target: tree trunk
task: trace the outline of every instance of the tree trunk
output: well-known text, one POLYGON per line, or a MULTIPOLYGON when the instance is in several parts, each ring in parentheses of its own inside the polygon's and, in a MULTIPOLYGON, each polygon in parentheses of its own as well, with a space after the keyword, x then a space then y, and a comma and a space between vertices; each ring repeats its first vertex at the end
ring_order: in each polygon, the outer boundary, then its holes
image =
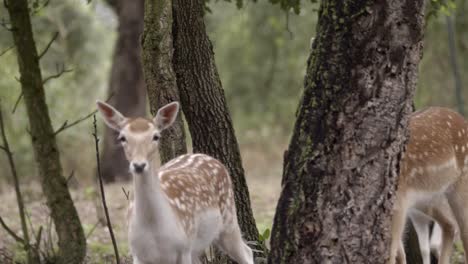
POLYGON ((14 42, 16 47, 20 74, 20 80, 29 122, 29 126, 35 157, 39 170, 42 188, 55 225, 59 240, 58 244, 59 248, 58 263, 68 264, 73 263, 82 263, 86 253, 86 239, 76 210, 67 187, 66 179, 62 174, 62 169, 54 131, 52 127, 45 98, 42 76, 39 64, 39 59, 33 36, 27 0, 7 0, 6 4, 10 17, 14 42))
POLYGON ((464 101, 463 95, 462 90, 463 92, 462 82, 460 73, 460 69, 458 61, 456 41, 455 32, 453 22, 451 16, 446 16, 447 31, 448 35, 448 40, 449 58, 452 69, 455 92, 455 98, 458 112, 464 116, 465 116, 464 101))
POLYGON ((249 194, 244 174, 239 148, 227 107, 226 101, 215 63, 212 45, 207 35, 203 17, 204 0, 173 0, 173 9, 174 21, 173 25, 174 45, 174 66, 183 110, 191 133, 194 152, 206 153, 218 159, 227 166, 234 185, 238 220, 245 239, 249 241, 258 241, 258 234, 250 203, 249 194))
MULTIPOLYGON (((142 40, 143 52, 142 56, 143 60, 144 75, 150 103, 150 107, 152 115, 156 115, 158 109, 162 106, 173 101, 180 101, 175 75, 172 64, 173 54, 172 27, 172 4, 170 0, 147 0, 145 4, 145 22, 142 40)), ((162 164, 175 157, 183 154, 187 152, 184 127, 181 111, 174 124, 168 129, 164 131, 160 141, 159 150, 162 164)))
POLYGON ((323 0, 320 7, 317 31, 309 59, 303 92, 291 141, 284 158, 282 189, 274 221, 271 244, 272 248, 269 263, 387 263, 389 254, 391 218, 400 158, 406 138, 408 116, 412 110, 412 100, 417 82, 418 64, 421 58, 424 17, 424 0, 399 0, 359 1, 323 0))
MULTIPOLYGON (((111 96, 110 103, 123 114, 130 117, 144 116, 146 113, 146 91, 144 85, 140 54, 140 44, 139 39, 143 29, 143 12, 144 0, 134 0, 130 1, 122 0, 108 1, 114 8, 117 14, 119 23, 118 32, 118 38, 116 44, 111 72, 109 92, 111 96)), ((102 177, 107 182, 112 182, 118 180, 129 180, 130 176, 128 168, 128 162, 120 145, 116 142, 117 132, 107 127, 106 126, 105 131, 102 156, 102 177)))
POLYGON ((412 221, 408 218, 406 229, 407 229, 406 236, 404 240, 405 244, 405 250, 407 261, 408 264, 421 264, 423 263, 422 256, 420 251, 420 247, 418 237, 415 229, 414 228, 412 221))

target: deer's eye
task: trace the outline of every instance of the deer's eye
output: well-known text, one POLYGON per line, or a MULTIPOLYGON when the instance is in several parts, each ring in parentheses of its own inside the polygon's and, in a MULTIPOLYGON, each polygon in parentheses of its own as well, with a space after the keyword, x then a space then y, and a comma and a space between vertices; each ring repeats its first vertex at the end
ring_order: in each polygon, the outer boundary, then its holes
POLYGON ((126 140, 125 136, 121 135, 123 136, 119 136, 118 139, 118 140, 120 143, 124 143, 128 141, 126 140))
POLYGON ((153 141, 158 141, 160 138, 160 136, 156 134, 153 136, 153 141))

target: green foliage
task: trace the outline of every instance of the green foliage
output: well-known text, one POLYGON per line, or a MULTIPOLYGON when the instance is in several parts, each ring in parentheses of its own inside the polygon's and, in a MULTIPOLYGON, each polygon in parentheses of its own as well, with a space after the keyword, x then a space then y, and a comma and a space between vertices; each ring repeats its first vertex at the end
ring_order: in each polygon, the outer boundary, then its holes
MULTIPOLYGON (((94 4, 88 5, 80 1, 50 1, 46 7, 42 7, 46 1, 32 1, 31 5, 39 7, 33 11, 32 21, 37 49, 40 54, 53 37, 54 33, 58 31, 58 37, 41 60, 42 75, 44 79, 55 74, 62 68, 71 69, 72 72, 64 74, 59 78, 48 81, 45 86, 46 93, 49 110, 55 129, 59 127, 67 120, 71 122, 91 112, 94 108, 95 99, 101 99, 105 97, 112 47, 115 34, 114 25, 104 16, 109 16, 109 12, 104 9, 102 4, 94 4)), ((15 52, 13 48, 0 58, 0 93, 3 103, 7 128, 13 151, 19 154, 14 156, 18 164, 20 175, 30 176, 35 174, 35 164, 33 160, 30 138, 27 132, 28 121, 22 101, 14 114, 9 115, 20 93, 20 85, 14 78, 19 76, 15 52)), ((80 125, 61 133, 58 139, 66 174, 74 170, 77 177, 91 173, 93 168, 92 148, 82 148, 92 142, 90 134, 90 123, 85 122, 80 125), (87 163, 89 167, 82 166, 87 163)), ((11 32, 0 28, 0 52, 5 50, 13 44, 11 32)), ((9 20, 4 9, 0 9, 0 19, 9 20)), ((0 164, 3 169, 6 165, 4 156, 0 154, 0 164)), ((0 174, 0 178, 4 178, 8 175, 0 174)))
POLYGON ((429 19, 440 14, 445 15, 451 15, 451 14, 456 8, 457 4, 457 0, 430 0, 430 4, 428 7, 427 18, 425 19, 429 19))
POLYGON ((259 138, 270 138, 274 135, 286 135, 290 133, 295 112, 303 85, 306 61, 309 51, 310 39, 314 33, 316 14, 308 4, 308 9, 298 15, 287 16, 285 12, 267 2, 260 2, 247 6, 239 11, 222 1, 212 5, 213 13, 207 16, 208 31, 214 46, 217 64, 232 116, 235 121, 236 130, 241 131, 238 135, 243 142, 258 142, 259 138))
MULTIPOLYGON (((434 105, 450 107, 456 109, 455 87, 451 64, 449 60, 448 37, 446 20, 445 16, 435 16, 427 22, 425 37, 425 45, 423 57, 419 67, 420 71, 418 86, 415 98, 415 103, 417 108, 434 105)), ((464 102, 468 99, 466 91, 468 80, 468 75, 463 73, 468 72, 468 17, 465 16, 468 9, 468 1, 463 0, 456 1, 456 8, 452 14, 454 19, 456 36, 457 56, 462 80, 464 102)))

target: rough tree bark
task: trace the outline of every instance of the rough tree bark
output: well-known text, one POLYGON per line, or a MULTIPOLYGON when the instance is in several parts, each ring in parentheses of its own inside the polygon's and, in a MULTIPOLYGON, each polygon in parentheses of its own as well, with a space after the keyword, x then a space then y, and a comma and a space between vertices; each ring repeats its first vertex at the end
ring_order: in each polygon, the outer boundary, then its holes
MULTIPOLYGON (((130 1, 122 0, 109 0, 108 2, 114 9, 118 17, 118 33, 111 72, 109 92, 112 96, 109 103, 115 107, 125 115, 130 117, 143 116, 146 114, 146 92, 144 84, 140 53, 141 50, 139 41, 143 28, 143 13, 144 0, 134 0, 130 1)), ((112 182, 118 180, 129 180, 128 163, 120 146, 116 141, 117 136, 115 131, 106 126, 103 144, 102 159, 102 177, 107 182, 112 182)))
POLYGON ((226 165, 230 173, 234 186, 238 220, 245 239, 249 241, 258 241, 258 233, 250 204, 250 198, 244 174, 239 148, 230 117, 221 83, 214 60, 212 45, 207 35, 203 17, 204 0, 173 0, 174 69, 176 73, 177 81, 184 114, 192 137, 193 151, 208 154, 218 159, 226 165))
MULTIPOLYGON (((175 75, 172 64, 173 54, 172 25, 172 2, 169 0, 147 0, 145 3, 144 28, 142 39, 143 54, 142 55, 144 74, 150 105, 152 116, 156 115, 158 109, 162 106, 173 101, 180 101, 175 75)), ((163 132, 160 142, 159 148, 161 163, 165 163, 175 157, 183 154, 187 152, 184 127, 181 111, 172 127, 163 132)))
POLYGON ((424 15, 424 0, 380 0, 376 1, 354 0, 321 0, 316 36, 308 62, 303 95, 298 110, 294 131, 288 150, 285 154, 282 189, 274 221, 271 244, 272 248, 269 263, 386 263, 389 255, 391 218, 400 157, 406 140, 408 115, 412 110, 412 100, 417 80, 417 71, 422 51, 424 15))
POLYGON ((39 64, 39 59, 33 36, 27 0, 9 0, 5 2, 10 16, 13 37, 16 48, 20 75, 20 80, 29 122, 29 129, 31 136, 35 159, 37 163, 43 192, 46 197, 51 216, 54 222, 59 240, 58 244, 59 248, 57 264, 82 263, 86 253, 86 239, 78 215, 67 187, 66 179, 62 174, 59 151, 56 142, 55 134, 52 126, 45 98, 42 76, 39 64))

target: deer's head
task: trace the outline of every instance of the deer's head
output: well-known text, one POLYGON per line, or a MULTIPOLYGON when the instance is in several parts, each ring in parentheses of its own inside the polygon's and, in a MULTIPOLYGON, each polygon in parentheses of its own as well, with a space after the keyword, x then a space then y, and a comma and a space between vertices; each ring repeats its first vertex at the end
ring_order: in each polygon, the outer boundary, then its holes
POLYGON ((108 127, 119 132, 118 140, 123 147, 126 157, 129 162, 131 172, 138 174, 148 171, 150 163, 158 148, 159 140, 161 136, 161 132, 172 125, 176 118, 179 108, 178 102, 173 102, 161 107, 153 119, 139 118, 128 118, 123 115, 113 107, 101 101, 97 101, 97 107, 108 127))

